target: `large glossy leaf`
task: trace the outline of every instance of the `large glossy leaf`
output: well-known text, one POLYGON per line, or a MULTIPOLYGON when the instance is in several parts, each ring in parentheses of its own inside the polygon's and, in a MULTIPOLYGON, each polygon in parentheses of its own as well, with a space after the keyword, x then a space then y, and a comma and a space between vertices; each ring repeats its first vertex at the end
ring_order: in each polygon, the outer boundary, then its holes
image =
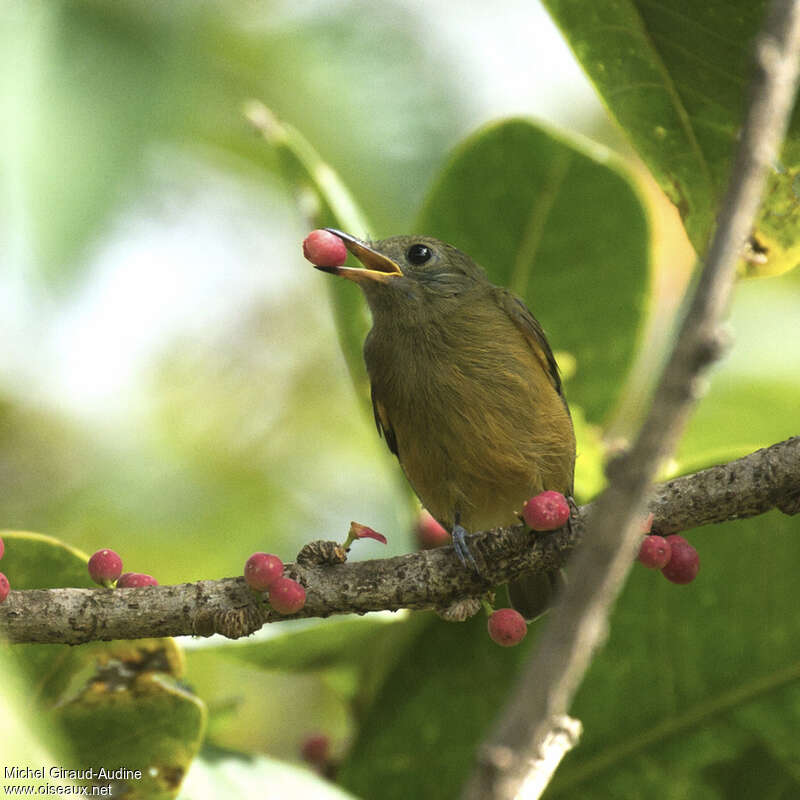
MULTIPOLYGON (((702 568, 695 583, 680 587, 637 565, 613 615, 610 641, 595 661, 572 711, 584 723, 583 741, 561 767, 547 797, 607 797, 710 798, 746 800, 754 796, 795 797, 800 789, 794 766, 800 754, 800 739, 793 733, 800 724, 800 618, 795 612, 796 565, 800 556, 800 520, 776 512, 757 519, 687 532, 699 549, 702 568), (749 775, 761 775, 757 792, 749 775)), ((523 646, 505 651, 488 640, 483 615, 459 626, 433 620, 393 669, 363 725, 339 777, 348 789, 367 798, 455 797, 473 762, 475 750, 503 705, 537 628, 533 625, 523 646)))
POLYGON ((610 639, 604 651, 595 661, 572 711, 584 722, 584 737, 580 746, 565 760, 547 797, 606 798, 610 796, 675 798, 698 797, 732 800, 759 797, 793 797, 800 794, 800 785, 795 766, 800 755, 800 739, 794 733, 800 724, 800 618, 796 613, 796 565, 800 556, 800 520, 774 512, 757 519, 693 530, 686 535, 698 547, 702 567, 694 584, 679 587, 637 565, 614 615, 610 639), (751 782, 758 775, 758 790, 751 782))
POLYGON ((524 119, 514 119, 487 126, 459 146, 426 200, 417 224, 418 230, 453 243, 483 266, 494 283, 508 286, 523 298, 544 327, 555 351, 568 351, 576 360, 576 372, 567 385, 568 399, 583 407, 590 422, 600 421, 613 405, 629 367, 637 341, 649 275, 649 233, 646 215, 629 174, 604 149, 575 143, 524 119))
MULTIPOLYGON (((588 4, 579 0, 543 0, 597 90, 681 214, 694 247, 703 254, 730 167, 732 155, 743 118, 751 72, 754 37, 761 26, 767 5, 765 0, 714 0, 710 2, 626 0, 588 4)), ((769 256, 765 265, 752 265, 754 272, 777 273, 795 266, 800 256, 800 197, 796 178, 800 170, 800 113, 795 113, 784 149, 768 184, 767 200, 757 225, 756 238, 769 256)))
MULTIPOLYGON (((703 528, 686 534, 699 550, 702 565, 697 581, 686 587, 674 586, 636 565, 612 620, 611 639, 591 670, 572 711, 584 721, 584 742, 563 764, 547 797, 656 796, 660 798, 698 797, 737 800, 754 796, 788 798, 798 795, 798 738, 792 733, 800 724, 800 624, 794 610, 797 559, 800 555, 800 519, 773 512, 756 519, 703 528)), ((742 282, 737 288, 730 318, 732 350, 711 375, 709 391, 700 403, 680 445, 675 465, 678 472, 705 467, 799 433, 800 383, 796 368, 800 355, 800 339, 796 336, 800 278, 796 271, 770 280, 742 282)))

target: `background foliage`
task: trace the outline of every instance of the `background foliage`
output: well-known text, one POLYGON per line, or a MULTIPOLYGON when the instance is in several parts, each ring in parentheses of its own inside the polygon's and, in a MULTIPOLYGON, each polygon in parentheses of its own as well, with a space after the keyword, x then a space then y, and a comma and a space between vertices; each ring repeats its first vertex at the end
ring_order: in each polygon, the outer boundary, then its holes
MULTIPOLYGON (((746 99, 750 47, 765 3, 544 2, 620 130, 585 102, 559 112, 570 131, 534 120, 560 72, 545 61, 520 72, 512 61, 515 28, 543 43, 558 41, 538 6, 512 4, 492 57, 503 61, 488 84, 464 79, 489 22, 473 17, 479 36, 434 4, 250 3, 12 2, 0 10, 0 166, 0 313, 5 321, 0 361, 0 527, 40 533, 7 533, 2 568, 15 588, 87 584, 84 553, 106 545, 122 553, 126 568, 153 572, 164 583, 237 574, 249 552, 265 549, 289 559, 309 537, 342 538, 352 517, 387 533, 389 548, 364 543, 359 558, 412 549, 413 504, 366 411, 360 342, 368 322, 357 288, 315 273, 301 260, 299 243, 309 227, 332 222, 356 234, 430 233, 458 244, 483 264, 493 279, 521 293, 543 323, 562 365, 580 439, 576 490, 583 501, 601 489, 603 459, 635 429, 693 258, 664 193, 674 204, 696 249, 707 241, 746 99), (244 119, 243 106, 254 98, 274 113, 266 140, 244 119), (521 77, 524 91, 504 116, 474 98, 512 93, 521 77)), ((454 797, 529 647, 536 643, 535 625, 523 646, 506 652, 487 640, 483 618, 449 626, 432 615, 394 615, 273 625, 246 641, 169 641, 1 649, 2 764, 155 768, 129 797, 263 796, 266 789, 312 797, 454 797), (332 738, 339 787, 297 767, 299 742, 318 729, 332 738)), ((613 617, 611 639, 593 666, 573 711, 585 723, 584 741, 565 761, 548 797, 797 797, 800 637, 793 604, 799 521, 776 514, 688 533, 703 560, 699 579, 685 588, 635 569, 613 617)), ((668 473, 699 468, 797 434, 800 281, 796 265, 800 117, 796 114, 755 233, 762 259, 744 265, 731 314, 736 346, 716 371, 668 473)))

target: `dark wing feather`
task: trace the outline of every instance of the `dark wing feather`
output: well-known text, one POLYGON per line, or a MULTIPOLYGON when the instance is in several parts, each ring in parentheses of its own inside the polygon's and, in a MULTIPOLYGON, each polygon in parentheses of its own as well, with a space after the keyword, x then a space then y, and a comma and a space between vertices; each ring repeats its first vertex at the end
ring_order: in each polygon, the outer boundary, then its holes
POLYGON ((371 397, 375 421, 378 432, 385 440, 390 451, 399 458, 397 442, 395 433, 385 409, 376 396, 374 385, 371 388, 371 397))
POLYGON ((532 350, 541 363, 553 386, 559 395, 563 396, 561 381, 557 364, 543 329, 522 300, 506 289, 498 288, 497 293, 498 302, 526 339, 532 350))

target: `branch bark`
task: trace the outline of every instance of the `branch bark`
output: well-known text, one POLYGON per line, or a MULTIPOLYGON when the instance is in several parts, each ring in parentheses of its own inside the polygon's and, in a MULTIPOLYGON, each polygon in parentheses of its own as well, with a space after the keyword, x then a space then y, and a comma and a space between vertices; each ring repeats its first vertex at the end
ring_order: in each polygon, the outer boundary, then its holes
POLYGON ((465 800, 508 800, 518 796, 524 783, 535 784, 530 774, 555 721, 564 718, 595 652, 606 636, 609 613, 622 587, 635 555, 638 519, 659 466, 672 450, 696 401, 707 369, 723 352, 725 340, 721 324, 730 297, 738 256, 752 229, 766 173, 785 132, 796 91, 800 45, 800 0, 774 0, 764 27, 756 39, 757 70, 729 184, 717 221, 717 225, 695 293, 655 392, 649 412, 630 452, 619 460, 610 476, 610 484, 593 507, 584 541, 571 563, 571 581, 558 606, 551 612, 548 623, 504 713, 479 754, 479 762, 463 793, 465 800))
MULTIPOLYGON (((587 518, 594 506, 580 507, 568 527, 548 534, 530 534, 521 526, 474 534, 469 537, 470 550, 486 564, 481 578, 462 567, 451 546, 392 558, 341 564, 296 563, 288 565, 285 573, 303 583, 307 591, 307 605, 294 617, 325 617, 335 614, 401 609, 444 609, 462 598, 478 595, 525 572, 560 567, 583 536, 587 518)), ((245 584, 242 578, 133 589, 52 589, 12 591, 0 608, 0 635, 13 642, 82 644, 90 641, 220 633, 231 638, 247 635, 266 623, 287 619, 270 610, 245 584)), ((649 507, 654 514, 653 531, 668 533, 731 519, 750 517, 777 507, 794 514, 800 502, 800 435, 726 464, 664 483, 657 488, 649 507)))

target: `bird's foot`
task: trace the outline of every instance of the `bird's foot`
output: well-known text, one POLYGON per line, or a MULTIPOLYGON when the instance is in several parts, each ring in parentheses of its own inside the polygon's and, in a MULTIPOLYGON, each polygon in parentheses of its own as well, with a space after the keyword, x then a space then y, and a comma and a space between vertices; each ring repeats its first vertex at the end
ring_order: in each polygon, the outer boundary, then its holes
POLYGON ((579 513, 579 508, 573 496, 567 494, 566 499, 570 509, 570 514, 565 525, 571 535, 573 532, 573 517, 577 517, 579 513))
POLYGON ((471 567, 476 573, 480 572, 477 564, 467 544, 466 539, 467 532, 465 528, 458 523, 453 526, 452 534, 452 538, 454 549, 460 560, 465 567, 471 567))

